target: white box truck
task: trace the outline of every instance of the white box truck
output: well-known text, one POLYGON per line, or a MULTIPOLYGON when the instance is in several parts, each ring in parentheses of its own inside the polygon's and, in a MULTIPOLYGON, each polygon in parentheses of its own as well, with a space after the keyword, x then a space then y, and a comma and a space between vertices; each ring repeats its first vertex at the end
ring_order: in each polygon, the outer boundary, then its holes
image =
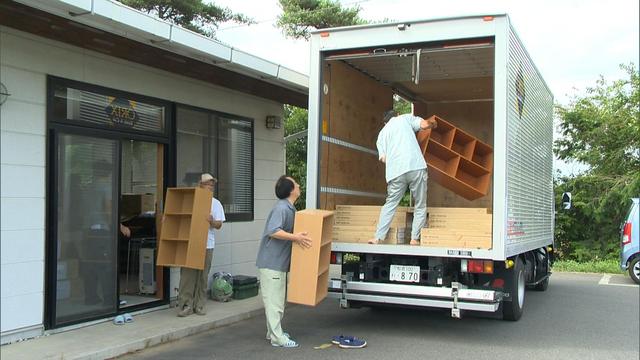
POLYGON ((493 148, 493 158, 478 175, 488 182, 486 194, 470 198, 450 190, 446 182, 437 183, 429 175, 427 208, 485 208, 490 215, 490 245, 481 247, 351 243, 333 239, 332 262, 341 266, 341 278, 329 279, 329 296, 339 298, 342 308, 384 304, 451 309, 452 316, 459 318, 464 311, 501 312, 506 320, 518 320, 522 315, 526 289, 545 290, 549 282, 554 232, 554 200, 552 176, 553 96, 514 30, 507 15, 491 15, 325 29, 312 33, 309 102, 307 207, 333 210, 339 205, 383 205, 386 193, 384 166, 378 159, 375 143, 385 111, 392 108, 395 95, 412 102, 412 112, 425 118, 436 115, 493 148), (419 273, 402 281, 396 272, 408 270, 419 273))

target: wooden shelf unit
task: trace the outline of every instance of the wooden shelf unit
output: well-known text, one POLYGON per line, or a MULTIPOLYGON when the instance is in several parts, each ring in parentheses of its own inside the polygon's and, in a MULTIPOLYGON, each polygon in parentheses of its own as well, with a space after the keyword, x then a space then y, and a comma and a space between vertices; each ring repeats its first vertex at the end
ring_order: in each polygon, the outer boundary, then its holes
POLYGON ((185 267, 202 270, 206 253, 207 234, 209 226, 207 218, 211 210, 212 192, 202 188, 167 188, 164 213, 159 237, 157 266, 185 267))
POLYGON ((287 298, 288 302, 306 305, 315 306, 327 296, 332 233, 334 220, 332 211, 308 209, 297 212, 295 218, 294 233, 307 232, 312 241, 311 247, 306 249, 293 243, 287 298))
POLYGON ((427 162, 430 177, 446 188, 470 200, 474 200, 487 195, 491 181, 493 162, 493 148, 436 115, 429 118, 434 119, 438 124, 437 128, 418 132, 417 137, 422 152, 427 162))

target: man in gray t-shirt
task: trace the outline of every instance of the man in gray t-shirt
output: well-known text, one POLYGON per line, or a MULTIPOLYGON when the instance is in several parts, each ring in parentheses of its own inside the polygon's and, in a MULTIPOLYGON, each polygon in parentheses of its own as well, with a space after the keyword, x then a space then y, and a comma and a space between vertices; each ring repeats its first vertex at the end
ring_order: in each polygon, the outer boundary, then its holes
POLYGON ((294 219, 296 210, 293 205, 300 195, 300 187, 292 177, 281 176, 276 183, 275 192, 279 200, 269 213, 263 233, 257 257, 256 264, 259 270, 260 284, 260 291, 262 295, 267 323, 267 338, 273 346, 290 348, 299 346, 291 337, 283 331, 281 324, 284 312, 287 281, 287 273, 290 268, 292 241, 305 248, 311 247, 311 240, 306 233, 293 234, 294 219))

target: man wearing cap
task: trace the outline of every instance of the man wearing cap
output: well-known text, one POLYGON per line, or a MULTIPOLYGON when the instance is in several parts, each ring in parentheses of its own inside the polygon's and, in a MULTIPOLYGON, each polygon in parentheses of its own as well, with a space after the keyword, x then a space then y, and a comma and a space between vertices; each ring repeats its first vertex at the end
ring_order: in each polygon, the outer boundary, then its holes
POLYGON ((438 127, 436 121, 432 119, 426 120, 420 117, 409 114, 398 115, 394 110, 387 110, 383 116, 384 126, 378 136, 376 143, 379 155, 379 160, 385 164, 385 176, 387 184, 387 195, 385 203, 380 213, 375 237, 367 242, 376 244, 385 239, 398 205, 408 188, 410 189, 415 200, 414 214, 410 245, 419 245, 420 232, 426 221, 427 173, 427 166, 416 137, 416 131, 430 129, 438 127))
MULTIPOLYGON (((184 317, 195 313, 199 315, 205 315, 206 291, 215 243, 214 230, 218 230, 222 227, 222 223, 226 220, 223 208, 219 200, 212 196, 211 209, 208 219, 209 225, 205 262, 203 270, 199 270, 182 267, 179 288, 178 304, 179 310, 178 317, 184 317)), ((199 187, 209 190, 213 194, 217 179, 210 174, 205 173, 201 175, 199 187)))

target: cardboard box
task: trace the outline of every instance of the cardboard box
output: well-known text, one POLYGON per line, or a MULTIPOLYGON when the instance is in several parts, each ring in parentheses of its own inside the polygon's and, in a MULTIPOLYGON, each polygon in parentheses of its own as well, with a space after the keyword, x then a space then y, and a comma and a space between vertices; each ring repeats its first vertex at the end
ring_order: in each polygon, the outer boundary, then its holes
MULTIPOLYGON (((335 226, 332 238, 334 242, 359 243, 367 243, 367 241, 375 237, 376 226, 335 226)), ((404 244, 409 243, 410 229, 406 228, 397 228, 391 227, 382 243, 387 244, 404 244)))
POLYGON ((481 249, 490 249, 492 246, 492 215, 488 213, 488 209, 484 208, 428 208, 428 227, 421 230, 421 246, 437 247, 481 249))
POLYGON ((120 206, 120 212, 122 217, 125 218, 136 216, 143 213, 151 211, 155 211, 155 196, 152 194, 122 194, 119 206, 120 206))
MULTIPOLYGON (((336 205, 335 224, 339 226, 377 226, 382 206, 336 205)), ((396 228, 405 228, 412 218, 412 214, 409 213, 409 208, 405 207, 398 207, 390 226, 396 228)))

